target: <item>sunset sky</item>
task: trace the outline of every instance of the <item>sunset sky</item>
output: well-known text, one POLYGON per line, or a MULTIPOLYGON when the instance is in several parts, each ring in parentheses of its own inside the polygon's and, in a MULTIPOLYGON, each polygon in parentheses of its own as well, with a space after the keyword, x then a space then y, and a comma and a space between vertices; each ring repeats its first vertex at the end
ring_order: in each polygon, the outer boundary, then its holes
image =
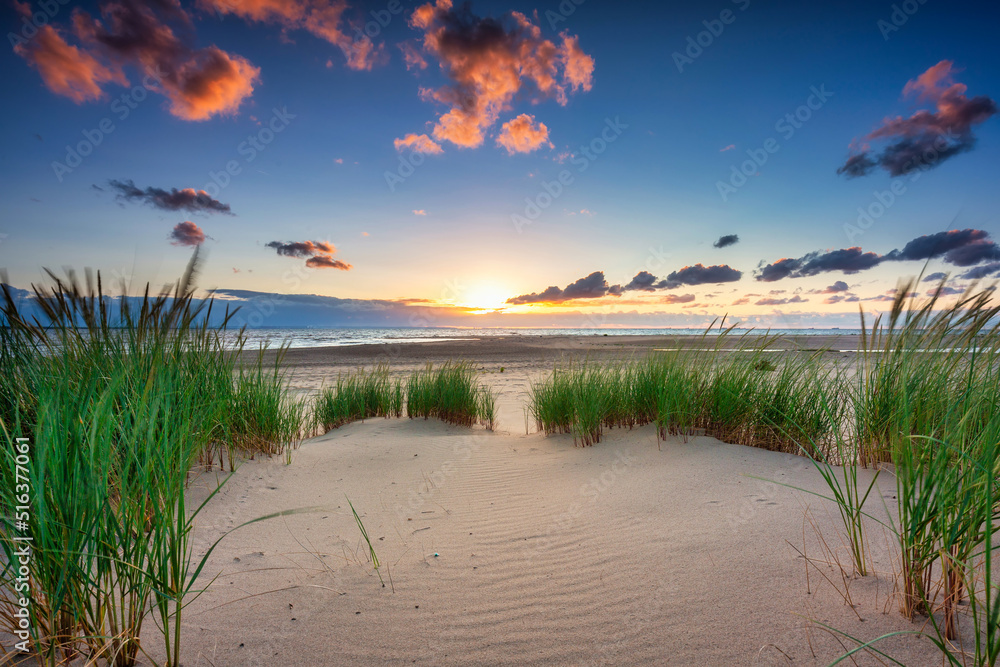
POLYGON ((665 327, 702 326, 721 314, 757 327, 857 326, 859 308, 883 310, 900 277, 931 274, 920 290, 931 290, 948 273, 945 294, 959 293, 975 279, 1000 278, 1000 121, 1000 48, 997 3, 923 1, 818 3, 746 1, 614 3, 591 0, 415 3, 404 0, 220 0, 71 3, 6 3, 3 16, 9 43, 2 63, 5 143, 1 177, 0 262, 8 283, 23 290, 42 279, 42 268, 92 267, 135 288, 176 280, 197 245, 207 258, 199 283, 239 306, 251 326, 460 326, 665 327))

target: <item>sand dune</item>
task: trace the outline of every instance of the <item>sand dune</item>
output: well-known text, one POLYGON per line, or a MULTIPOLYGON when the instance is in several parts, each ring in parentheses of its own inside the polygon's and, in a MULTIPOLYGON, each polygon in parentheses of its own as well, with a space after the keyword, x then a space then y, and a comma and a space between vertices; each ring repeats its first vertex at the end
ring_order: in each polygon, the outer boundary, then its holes
MULTIPOLYGON (((839 567, 818 563, 808 571, 800 552, 823 561, 820 537, 848 563, 833 505, 781 484, 826 493, 820 477, 805 458, 720 443, 705 436, 657 443, 653 428, 610 432, 595 448, 575 448, 569 436, 525 435, 522 408, 530 373, 544 372, 538 361, 489 377, 501 393, 501 428, 498 433, 447 426, 434 421, 382 420, 352 424, 301 444, 290 466, 279 460, 247 461, 208 505, 198 523, 194 545, 199 556, 227 529, 270 512, 317 506, 323 508, 247 526, 226 537, 212 555, 205 572, 216 581, 186 611, 184 665, 526 665, 531 664, 826 665, 852 647, 812 622, 819 621, 866 641, 888 632, 918 629, 898 615, 886 538, 872 529, 874 561, 882 575, 844 581, 839 567), (382 588, 347 502, 348 497, 361 516, 381 562, 382 588), (845 588, 855 607, 845 604, 845 588)), ((939 653, 929 642, 897 636, 878 645, 906 665, 940 664, 939 653)), ((215 475, 203 475, 191 488, 192 499, 203 498, 215 475)), ((157 638, 149 627, 144 645, 155 654, 157 638)), ((857 656, 858 664, 878 664, 870 656, 857 656)))
MULTIPOLYGON (((785 540, 802 549, 804 504, 816 501, 790 489, 747 477, 753 474, 822 491, 822 483, 801 458, 722 444, 708 438, 666 442, 658 450, 652 429, 613 434, 599 447, 575 450, 567 438, 518 437, 473 433, 431 422, 383 421, 352 426, 302 445, 291 467, 274 460, 246 463, 208 508, 198 534, 201 549, 228 527, 270 512, 320 504, 331 508, 248 526, 225 539, 208 567, 223 574, 190 609, 186 663, 222 664, 500 664, 619 664, 636 662, 686 664, 782 664, 779 648, 800 664, 826 664, 841 652, 838 645, 799 616, 812 617, 864 638, 910 626, 896 614, 887 579, 868 578, 851 584, 862 624, 818 572, 812 572, 810 596, 802 560, 785 540), (344 496, 356 505, 377 548, 387 588, 375 577, 344 496)), ((826 539, 836 541, 837 523, 819 509, 814 514, 826 539)), ((806 528, 808 549, 819 555, 812 528, 806 528)), ((891 645, 914 651, 906 641, 891 645)))

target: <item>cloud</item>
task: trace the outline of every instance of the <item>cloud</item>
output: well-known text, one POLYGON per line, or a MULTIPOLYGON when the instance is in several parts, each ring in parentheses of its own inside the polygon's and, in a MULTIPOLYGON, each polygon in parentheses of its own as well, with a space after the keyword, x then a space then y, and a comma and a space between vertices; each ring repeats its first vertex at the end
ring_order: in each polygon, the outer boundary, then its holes
POLYGON ((111 83, 126 86, 130 83, 125 74, 125 67, 136 69, 142 76, 141 85, 167 96, 171 114, 184 120, 201 121, 219 115, 235 114, 244 99, 251 95, 261 70, 242 57, 230 54, 214 46, 197 48, 175 34, 166 19, 182 24, 186 33, 193 34, 191 19, 176 0, 162 0, 152 3, 143 3, 138 0, 113 0, 100 5, 101 18, 97 19, 78 7, 72 14, 72 34, 80 45, 70 45, 66 40, 67 30, 53 26, 44 27, 34 41, 16 46, 15 51, 39 71, 46 86, 53 92, 79 102, 96 100, 104 96, 104 84, 111 83))
POLYGON ((737 281, 742 277, 742 272, 733 269, 727 265, 718 265, 706 267, 699 263, 670 273, 666 278, 660 279, 647 271, 641 271, 632 278, 630 282, 622 287, 622 291, 640 291, 651 292, 661 289, 674 289, 684 285, 691 285, 714 284, 737 281))
POLYGON ((730 150, 734 150, 736 148, 734 144, 730 144, 719 150, 719 152, 725 152, 730 150))
POLYGON ((123 181, 111 180, 107 183, 117 192, 116 200, 144 203, 159 209, 169 211, 176 211, 183 210, 191 212, 218 213, 231 214, 230 206, 215 199, 203 190, 196 190, 189 188, 165 190, 161 188, 149 187, 142 189, 138 188, 131 179, 127 179, 123 181))
POLYGON ((522 114, 503 124, 501 132, 497 138, 496 143, 506 149, 508 154, 521 153, 529 153, 545 145, 553 149, 553 145, 549 140, 548 128, 544 123, 536 122, 534 116, 527 114, 522 114))
POLYGON ((926 295, 931 297, 940 296, 945 296, 960 295, 964 293, 964 289, 948 286, 941 286, 927 291, 926 295))
POLYGON ((797 295, 789 298, 762 298, 755 302, 755 305, 764 306, 762 305, 776 306, 799 303, 805 303, 809 301, 797 295))
POLYGON ((672 294, 662 296, 658 300, 659 302, 665 304, 672 304, 689 303, 694 302, 696 298, 694 294, 686 294, 682 295, 672 294))
POLYGON ((620 295, 622 291, 621 285, 609 286, 602 271, 596 271, 576 281, 561 289, 556 286, 551 286, 539 293, 526 294, 510 298, 506 303, 516 305, 539 303, 558 303, 575 299, 587 299, 598 298, 610 295, 620 295))
POLYGON ((664 286, 661 282, 658 281, 657 277, 647 271, 640 271, 632 280, 623 287, 623 291, 653 291, 664 286))
POLYGON ((685 267, 666 276, 664 287, 668 289, 673 289, 682 285, 691 285, 714 284, 738 281, 743 273, 726 265, 717 265, 706 267, 700 264, 685 267))
POLYGON ((846 274, 854 274, 877 266, 883 262, 924 260, 940 258, 947 263, 963 267, 970 266, 983 262, 1000 261, 1000 247, 989 238, 989 233, 983 230, 966 229, 947 231, 921 236, 908 242, 901 250, 897 249, 883 255, 872 252, 865 252, 859 247, 855 247, 824 252, 816 251, 798 258, 784 258, 763 266, 756 273, 756 280, 770 282, 783 279, 810 276, 832 271, 841 271, 846 274))
POLYGON ((434 139, 448 141, 464 148, 474 148, 483 144, 485 132, 495 124, 502 112, 508 110, 515 98, 536 102, 552 98, 562 105, 567 103, 569 93, 592 88, 594 59, 581 50, 577 37, 562 33, 560 45, 542 36, 541 29, 522 13, 511 11, 498 18, 482 18, 472 13, 467 2, 456 8, 450 0, 438 0, 415 8, 410 18, 410 26, 421 31, 423 53, 437 60, 442 71, 452 83, 436 89, 421 89, 421 98, 443 104, 450 109, 438 118, 433 130, 434 139))
POLYGON ((206 240, 206 236, 202 229, 192 222, 188 221, 184 221, 175 226, 168 237, 173 245, 184 246, 199 246, 206 240))
POLYGON ((328 255, 317 255, 307 259, 306 266, 310 268, 331 268, 346 271, 353 269, 352 265, 333 258, 328 255))
POLYGON ((349 68, 356 70, 370 70, 375 66, 386 61, 383 43, 376 44, 366 35, 360 32, 361 39, 354 39, 343 31, 343 15, 349 6, 346 0, 199 0, 199 5, 204 9, 217 12, 221 15, 232 14, 248 21, 281 25, 284 32, 303 29, 339 48, 345 57, 349 68))
POLYGON ((745 305, 749 303, 749 299, 745 297, 736 300, 730 304, 735 306, 738 305, 745 305))
POLYGON ((404 42, 398 45, 402 53, 407 70, 423 70, 427 68, 428 64, 426 60, 416 47, 412 44, 408 42, 404 42))
POLYGON ((353 269, 352 265, 331 257, 338 251, 332 243, 308 240, 300 242, 288 242, 274 241, 267 243, 266 247, 275 249, 278 255, 302 259, 306 259, 306 266, 310 268, 331 268, 346 271, 353 269))
POLYGON ((395 150, 400 151, 407 149, 420 153, 429 154, 439 154, 443 153, 442 147, 431 139, 425 134, 416 135, 411 133, 406 135, 403 139, 394 139, 395 150))
POLYGON ((976 267, 964 272, 957 277, 960 279, 965 279, 978 280, 992 276, 1000 276, 1000 262, 995 262, 976 267))
POLYGON ((995 243, 989 240, 989 233, 983 230, 965 229, 946 231, 919 237, 907 243, 901 251, 894 251, 886 256, 886 260, 922 260, 944 256, 944 261, 960 266, 968 266, 987 260, 1000 259, 1000 252, 995 243))
POLYGON ((939 282, 947 278, 949 274, 942 272, 936 272, 929 274, 923 278, 923 282, 939 282))
POLYGON ((417 216, 425 216, 427 215, 426 210, 422 209, 413 209, 412 213, 417 216))
POLYGON ((38 70, 44 83, 52 92, 69 98, 77 103, 99 100, 104 97, 103 84, 110 82, 126 85, 127 81, 120 71, 109 68, 88 52, 68 44, 53 26, 42 26, 34 39, 24 44, 15 45, 14 52, 26 60, 30 65, 38 70))
POLYGON ((869 174, 875 167, 880 166, 892 176, 902 176, 915 170, 934 167, 949 158, 972 149, 976 141, 971 127, 982 123, 998 112, 996 102, 987 96, 966 97, 966 86, 953 80, 954 70, 952 61, 943 60, 906 84, 902 93, 934 106, 934 110, 919 110, 909 117, 887 118, 878 128, 861 138, 861 150, 854 150, 837 172, 852 178, 869 174), (881 152, 873 152, 869 146, 874 141, 885 142, 881 152))
POLYGON ((278 241, 273 241, 266 244, 266 247, 275 249, 278 255, 290 257, 303 258, 309 257, 318 254, 332 254, 336 252, 336 248, 330 243, 314 241, 292 242, 286 243, 278 241))
POLYGON ((713 247, 718 248, 722 248, 733 245, 739 242, 739 236, 735 234, 729 235, 724 235, 719 238, 713 245, 713 247))
POLYGON ((834 294, 842 292, 846 292, 849 288, 847 283, 843 281, 837 281, 823 290, 819 293, 834 294))

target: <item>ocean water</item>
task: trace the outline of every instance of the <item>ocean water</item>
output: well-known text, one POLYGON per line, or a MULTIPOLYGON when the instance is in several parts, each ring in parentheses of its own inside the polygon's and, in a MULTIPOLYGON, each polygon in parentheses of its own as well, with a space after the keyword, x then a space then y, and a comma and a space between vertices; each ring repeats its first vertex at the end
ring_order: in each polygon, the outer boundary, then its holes
MULTIPOLYGON (((608 336, 649 335, 673 336, 682 335, 701 335, 705 329, 661 328, 614 329, 610 328, 590 329, 513 328, 299 328, 251 329, 246 331, 248 348, 253 348, 265 343, 272 347, 285 343, 293 348, 343 346, 367 344, 386 344, 416 342, 448 341, 495 336, 608 336)), ((860 334, 860 330, 846 329, 816 329, 771 329, 768 333, 788 335, 847 336, 860 334)), ((735 333, 763 334, 769 331, 762 329, 746 330, 736 329, 735 333)))

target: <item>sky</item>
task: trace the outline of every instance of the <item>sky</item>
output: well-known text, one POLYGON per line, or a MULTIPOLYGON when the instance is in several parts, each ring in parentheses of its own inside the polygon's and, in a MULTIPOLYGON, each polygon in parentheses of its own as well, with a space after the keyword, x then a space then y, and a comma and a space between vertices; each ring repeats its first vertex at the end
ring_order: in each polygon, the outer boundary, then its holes
POLYGON ((241 310, 241 322, 253 326, 701 327, 724 315, 749 327, 857 327, 859 307, 872 314, 887 308, 901 278, 922 276, 917 292, 954 300, 975 281, 1000 277, 999 156, 1000 42, 994 38, 1000 9, 995 3, 922 1, 811 3, 752 0, 611 3, 589 0, 435 2, 315 0, 109 0, 93 3, 8 2, 2 14, 8 40, 0 70, 6 102, 0 109, 6 141, 0 168, 0 264, 6 282, 23 291, 45 280, 43 269, 92 268, 134 292, 176 281, 197 247, 203 262, 199 285, 241 310))

